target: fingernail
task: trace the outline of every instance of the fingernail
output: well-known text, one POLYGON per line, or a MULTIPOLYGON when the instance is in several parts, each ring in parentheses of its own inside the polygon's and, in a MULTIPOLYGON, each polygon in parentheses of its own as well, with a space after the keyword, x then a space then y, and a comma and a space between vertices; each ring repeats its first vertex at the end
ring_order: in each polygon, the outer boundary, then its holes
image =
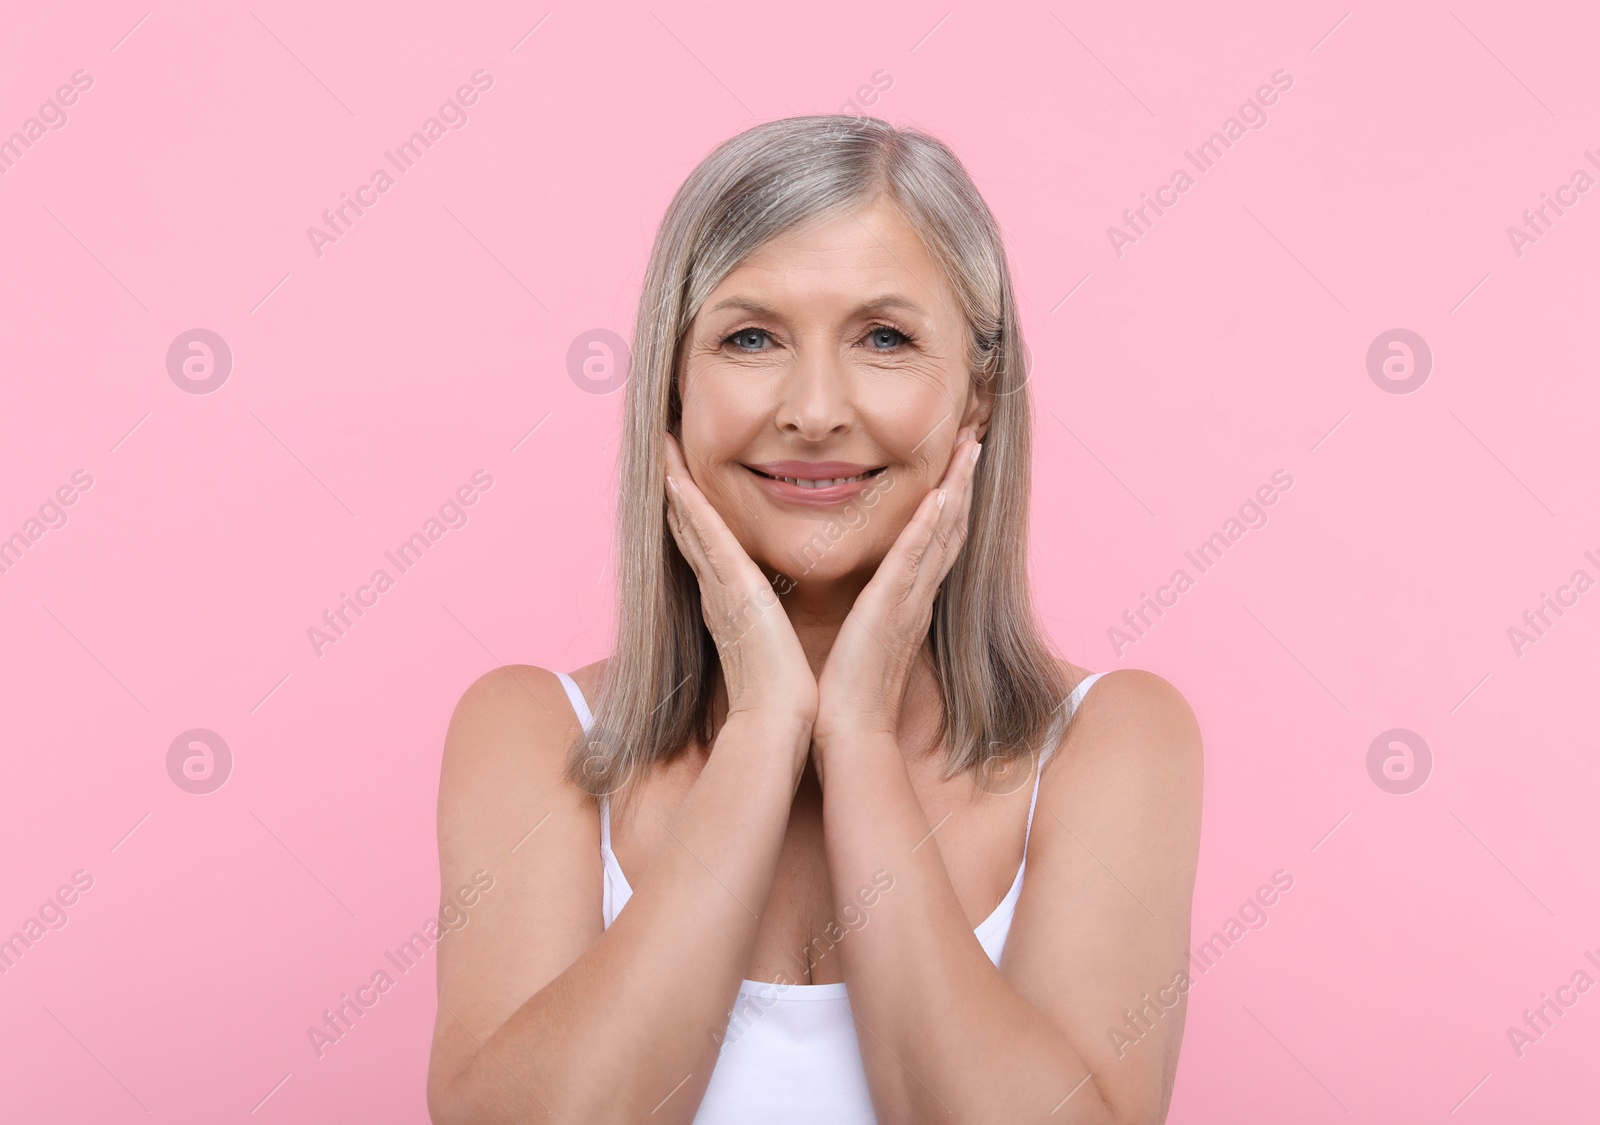
POLYGON ((680 493, 680 489, 676 480, 673 476, 669 475, 667 481, 672 491, 675 496, 680 493))
POLYGON ((937 507, 941 510, 945 503, 947 490, 941 489, 938 494, 937 507))
POLYGON ((974 446, 971 458, 972 461, 975 465, 978 460, 982 450, 982 443, 978 443, 974 446))

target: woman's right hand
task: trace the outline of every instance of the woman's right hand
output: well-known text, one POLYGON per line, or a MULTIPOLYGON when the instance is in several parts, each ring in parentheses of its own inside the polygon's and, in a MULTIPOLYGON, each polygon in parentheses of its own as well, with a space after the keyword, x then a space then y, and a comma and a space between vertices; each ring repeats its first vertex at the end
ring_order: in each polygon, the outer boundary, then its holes
POLYGON ((795 718, 809 731, 816 719, 818 695, 816 679, 776 591, 693 480, 681 446, 670 433, 665 435, 668 525, 679 548, 696 574, 701 594, 703 618, 717 646, 728 700, 728 715, 750 712, 795 718))

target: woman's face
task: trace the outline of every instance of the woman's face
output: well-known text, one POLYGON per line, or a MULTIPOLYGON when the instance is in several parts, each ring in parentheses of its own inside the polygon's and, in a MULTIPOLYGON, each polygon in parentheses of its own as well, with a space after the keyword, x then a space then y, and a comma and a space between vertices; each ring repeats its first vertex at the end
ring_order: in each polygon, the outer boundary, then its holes
POLYGON ((953 289, 911 226, 884 196, 841 217, 820 220, 769 242, 740 265, 708 296, 686 334, 680 355, 682 443, 694 479, 754 561, 804 586, 852 578, 857 585, 869 579, 928 490, 942 479, 963 429, 971 426, 982 440, 992 397, 979 392, 965 366, 966 327, 953 289))

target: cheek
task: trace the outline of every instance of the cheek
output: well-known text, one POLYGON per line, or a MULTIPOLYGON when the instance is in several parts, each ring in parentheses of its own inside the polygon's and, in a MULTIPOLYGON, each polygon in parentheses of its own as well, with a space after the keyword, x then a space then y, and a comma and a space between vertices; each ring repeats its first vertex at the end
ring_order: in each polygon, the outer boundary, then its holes
POLYGON ((734 457, 769 423, 773 405, 770 389, 761 381, 749 374, 691 362, 679 384, 682 407, 681 424, 684 435, 700 443, 709 461, 712 450, 734 457))
POLYGON ((928 490, 923 481, 908 471, 902 471, 892 490, 881 496, 876 506, 870 509, 871 531, 870 538, 879 549, 887 551, 914 516, 918 506, 928 490))
POLYGON ((965 404, 945 381, 930 374, 884 380, 857 401, 860 422, 887 458, 899 464, 902 474, 919 479, 937 480, 943 467, 932 463, 938 449, 950 447, 965 404))
POLYGON ((681 443, 695 480, 709 497, 718 487, 725 488, 732 474, 745 472, 738 464, 754 438, 755 430, 749 413, 728 395, 706 393, 696 394, 692 391, 684 402, 680 425, 681 443))

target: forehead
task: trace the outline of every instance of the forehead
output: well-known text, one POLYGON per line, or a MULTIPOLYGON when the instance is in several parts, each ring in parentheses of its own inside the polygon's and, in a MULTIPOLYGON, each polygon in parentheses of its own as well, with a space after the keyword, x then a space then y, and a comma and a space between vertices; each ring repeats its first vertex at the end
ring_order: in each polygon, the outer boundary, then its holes
POLYGON ((886 197, 882 196, 838 214, 821 217, 771 239, 749 255, 709 296, 703 308, 710 310, 729 297, 744 297, 771 306, 789 302, 852 303, 888 291, 903 294, 929 316, 953 316, 956 303, 948 277, 928 252, 917 230, 886 197))

